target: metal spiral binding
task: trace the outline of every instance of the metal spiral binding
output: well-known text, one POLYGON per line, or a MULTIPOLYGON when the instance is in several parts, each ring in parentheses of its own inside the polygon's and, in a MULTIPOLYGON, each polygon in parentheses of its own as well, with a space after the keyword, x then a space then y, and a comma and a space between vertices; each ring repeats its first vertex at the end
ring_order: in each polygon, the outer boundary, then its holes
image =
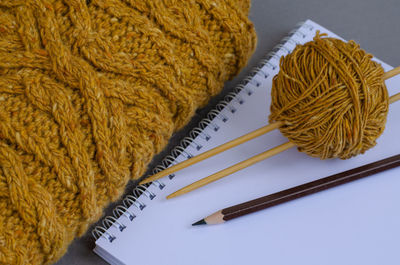
MULTIPOLYGON (((198 126, 192 129, 187 136, 182 139, 179 145, 173 148, 170 154, 165 157, 151 172, 155 174, 165 169, 174 163, 178 163, 177 158, 182 155, 187 159, 194 156, 186 150, 189 146, 196 150, 200 150, 203 146, 195 140, 198 136, 207 142, 213 137, 205 131, 206 127, 210 126, 213 131, 218 131, 220 127, 215 122, 215 118, 219 119, 223 122, 227 122, 229 118, 221 112, 227 108, 232 114, 236 112, 236 107, 232 106, 231 102, 235 101, 240 105, 246 101, 239 93, 244 90, 249 97, 255 92, 250 87, 246 86, 250 82, 255 89, 262 84, 253 78, 257 74, 262 78, 267 79, 271 74, 262 69, 265 65, 272 70, 276 69, 277 65, 269 61, 273 59, 279 63, 280 58, 276 53, 283 48, 287 54, 291 51, 284 46, 286 42, 296 46, 300 43, 291 38, 294 34, 304 39, 307 35, 298 29, 302 27, 313 31, 313 27, 304 23, 300 23, 267 54, 261 59, 259 64, 251 70, 248 76, 246 77, 230 92, 208 113, 206 117, 199 122, 198 126)), ((114 208, 112 216, 108 216, 104 218, 101 225, 95 227, 92 231, 92 235, 96 240, 102 236, 111 242, 117 237, 106 230, 113 225, 123 232, 127 225, 125 222, 131 222, 135 219, 136 215, 128 209, 134 205, 140 212, 147 206, 137 198, 143 195, 152 200, 156 195, 148 190, 149 185, 153 185, 161 190, 166 186, 162 181, 156 180, 149 184, 139 185, 133 189, 132 194, 128 195, 122 200, 122 204, 114 208), (123 220, 118 220, 121 216, 125 216, 123 220)), ((176 174, 172 174, 168 176, 171 180, 176 174)))

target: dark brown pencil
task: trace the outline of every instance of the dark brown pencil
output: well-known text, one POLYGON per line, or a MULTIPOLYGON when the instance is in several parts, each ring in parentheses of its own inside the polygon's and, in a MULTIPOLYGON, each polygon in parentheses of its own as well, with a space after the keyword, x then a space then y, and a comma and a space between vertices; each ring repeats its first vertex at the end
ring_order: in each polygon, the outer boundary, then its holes
POLYGON ((388 158, 359 167, 323 178, 288 189, 262 197, 243 203, 223 209, 199 221, 192 224, 193 225, 212 224, 217 224, 251 213, 270 207, 321 191, 343 184, 387 170, 395 167, 400 166, 400 154, 388 158))

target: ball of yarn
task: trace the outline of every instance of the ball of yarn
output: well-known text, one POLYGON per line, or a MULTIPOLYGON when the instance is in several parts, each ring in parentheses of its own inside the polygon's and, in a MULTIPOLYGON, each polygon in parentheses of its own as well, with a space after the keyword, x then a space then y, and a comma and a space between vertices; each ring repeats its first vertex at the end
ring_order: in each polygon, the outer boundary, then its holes
POLYGON ((128 181, 143 176, 152 157, 165 147, 172 134, 187 123, 198 108, 207 104, 210 98, 220 92, 226 80, 233 77, 246 63, 255 48, 256 37, 253 25, 247 17, 250 6, 249 1, 225 0, 162 1, 144 0, 88 0, 8 0, 0 2, 0 264, 51 264, 63 254, 72 240, 86 231, 89 225, 98 220, 109 203, 120 198, 128 181))
POLYGON ((274 77, 272 91, 270 122, 282 121, 280 130, 290 141, 297 145, 299 151, 304 152, 309 155, 323 159, 330 158, 337 158, 346 159, 365 152, 376 144, 376 140, 384 130, 388 109, 388 95, 383 78, 384 71, 380 64, 372 60, 372 56, 361 49, 354 41, 344 42, 338 39, 324 37, 318 32, 313 41, 297 46, 292 53, 280 59, 280 72, 274 77))

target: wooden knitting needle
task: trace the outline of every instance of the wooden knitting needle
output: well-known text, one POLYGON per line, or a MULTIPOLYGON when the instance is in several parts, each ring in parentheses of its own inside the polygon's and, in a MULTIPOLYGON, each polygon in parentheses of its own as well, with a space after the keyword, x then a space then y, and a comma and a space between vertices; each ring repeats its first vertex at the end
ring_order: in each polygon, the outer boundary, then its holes
POLYGON ((389 104, 393 103, 399 100, 400 100, 400 93, 398 93, 394 95, 389 98, 389 104))
POLYGON ((386 80, 399 74, 400 74, 400 66, 397 67, 389 71, 385 72, 383 76, 383 80, 386 80))
MULTIPOLYGON (((182 188, 171 194, 167 196, 167 200, 184 194, 201 187, 224 177, 247 167, 256 163, 286 150, 290 148, 296 146, 292 143, 288 142, 286 143, 266 151, 258 155, 252 157, 246 160, 218 172, 202 179, 182 188)), ((385 80, 396 75, 395 72, 400 73, 399 67, 387 72, 384 76, 385 80)), ((397 93, 389 98, 389 103, 392 103, 400 99, 400 93, 397 93)))
MULTIPOLYGON (((159 172, 140 182, 139 184, 143 184, 151 182, 173 173, 201 161, 234 147, 269 132, 280 127, 283 124, 280 122, 276 122, 271 124, 270 124, 256 130, 233 140, 224 144, 223 144, 203 153, 189 159, 165 169, 159 172)), ((383 76, 384 80, 388 79, 400 73, 400 66, 387 72, 383 76)))
POLYGON ((241 144, 259 136, 260 136, 280 127, 282 123, 280 122, 276 122, 271 124, 267 125, 249 133, 224 144, 223 144, 198 155, 175 165, 165 169, 165 170, 161 171, 154 175, 140 182, 140 184, 144 184, 153 181, 187 167, 203 160, 241 144))
POLYGON ((295 146, 296 145, 290 142, 285 143, 270 149, 266 151, 241 162, 218 172, 202 179, 187 186, 167 196, 167 199, 173 198, 186 193, 203 186, 215 181, 226 176, 252 165, 265 159, 280 153, 286 150, 295 146))

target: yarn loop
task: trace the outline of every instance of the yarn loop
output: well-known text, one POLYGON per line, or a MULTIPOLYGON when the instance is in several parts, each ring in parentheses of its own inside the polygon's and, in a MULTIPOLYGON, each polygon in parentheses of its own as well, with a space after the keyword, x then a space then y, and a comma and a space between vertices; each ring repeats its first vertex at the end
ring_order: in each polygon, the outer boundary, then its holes
POLYGON ((270 122, 282 121, 283 125, 280 130, 290 141, 297 145, 299 151, 321 159, 336 158, 346 159, 363 153, 375 145, 377 139, 384 130, 388 109, 388 94, 383 78, 384 71, 380 64, 372 60, 372 56, 361 49, 354 41, 344 42, 338 39, 325 37, 318 32, 313 41, 297 46, 291 54, 281 58, 280 63, 280 72, 274 77, 272 91, 270 122))

